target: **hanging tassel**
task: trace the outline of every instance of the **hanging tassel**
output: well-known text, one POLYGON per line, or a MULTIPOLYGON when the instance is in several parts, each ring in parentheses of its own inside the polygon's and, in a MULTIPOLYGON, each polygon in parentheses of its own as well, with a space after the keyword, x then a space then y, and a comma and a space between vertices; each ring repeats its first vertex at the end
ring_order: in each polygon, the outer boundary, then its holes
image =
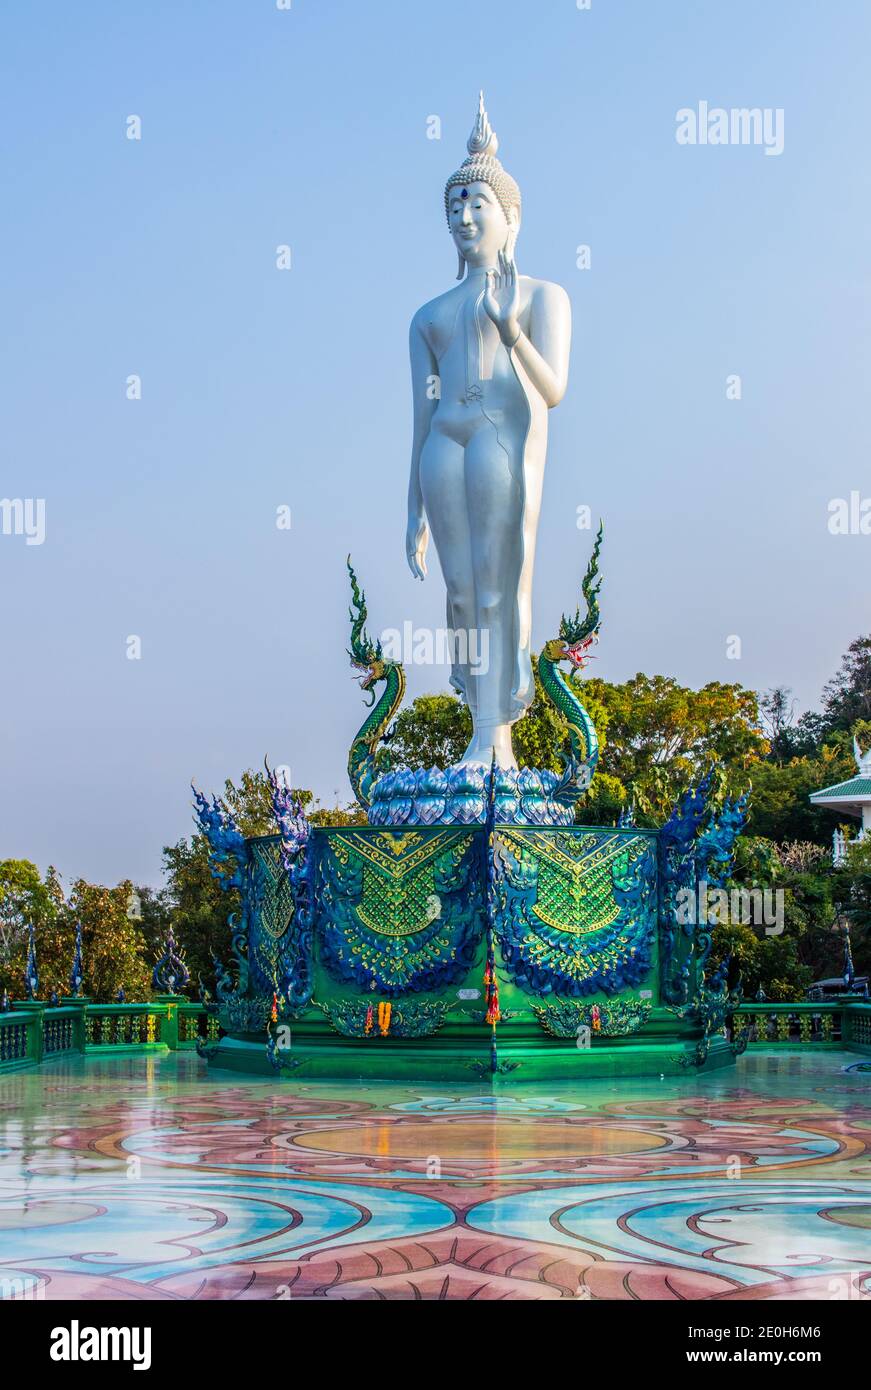
POLYGON ((601 1019, 600 1010, 598 1004, 592 1006, 592 1013, 591 1018, 592 1028, 594 1032, 599 1032, 601 1028, 601 1019))
POLYGON ((386 1036, 389 1032, 390 1022, 392 1010, 392 1004, 388 1001, 379 1003, 378 1010, 378 1018, 379 1030, 382 1036, 386 1036))
POLYGON ((500 1021, 501 1015, 499 1006, 498 983, 495 978, 495 973, 492 977, 492 982, 488 988, 487 995, 487 1002, 486 1023, 494 1026, 500 1021))
POLYGON ((370 1035, 373 1029, 374 1017, 373 1006, 369 1004, 366 1014, 365 1027, 365 1034, 370 1035))
POLYGON ((278 1018, 277 993, 273 992, 273 997, 270 1017, 272 1022, 276 1022, 278 1018))

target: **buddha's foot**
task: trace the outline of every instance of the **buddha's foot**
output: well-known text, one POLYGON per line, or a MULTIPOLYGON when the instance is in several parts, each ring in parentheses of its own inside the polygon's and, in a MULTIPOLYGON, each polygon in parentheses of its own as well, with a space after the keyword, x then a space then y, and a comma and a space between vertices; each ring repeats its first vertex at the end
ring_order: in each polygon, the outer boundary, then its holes
POLYGON ((500 769, 518 771, 518 765, 514 754, 511 736, 511 727, 508 723, 476 729, 472 739, 459 762, 461 766, 480 766, 489 770, 495 761, 496 767, 500 769))

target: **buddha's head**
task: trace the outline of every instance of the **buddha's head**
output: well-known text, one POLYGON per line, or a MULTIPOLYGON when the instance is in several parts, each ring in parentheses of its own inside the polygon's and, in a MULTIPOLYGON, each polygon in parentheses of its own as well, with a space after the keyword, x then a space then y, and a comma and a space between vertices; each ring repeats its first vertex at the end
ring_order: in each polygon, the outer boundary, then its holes
POLYGON ((467 143, 468 157, 448 181, 445 190, 445 207, 449 227, 459 254, 458 279, 462 279, 468 266, 473 269, 497 267, 500 250, 512 259, 521 216, 521 195, 517 183, 503 168, 496 156, 498 140, 490 125, 481 92, 475 125, 467 143))

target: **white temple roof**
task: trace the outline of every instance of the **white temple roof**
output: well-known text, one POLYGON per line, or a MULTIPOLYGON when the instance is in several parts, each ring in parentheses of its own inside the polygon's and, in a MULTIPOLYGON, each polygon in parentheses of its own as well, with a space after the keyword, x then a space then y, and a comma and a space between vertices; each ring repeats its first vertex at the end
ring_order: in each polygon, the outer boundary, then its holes
POLYGON ((852 778, 810 794, 811 803, 824 806, 833 810, 842 810, 855 816, 861 816, 863 805, 871 805, 871 747, 863 754, 857 741, 854 737, 854 755, 859 773, 852 778))

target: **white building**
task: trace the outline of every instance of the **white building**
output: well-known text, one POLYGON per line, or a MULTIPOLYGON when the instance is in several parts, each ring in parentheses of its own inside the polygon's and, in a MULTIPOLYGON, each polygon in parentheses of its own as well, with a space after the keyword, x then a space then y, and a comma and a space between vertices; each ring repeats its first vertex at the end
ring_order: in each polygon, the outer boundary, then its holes
MULTIPOLYGON (((857 741, 854 737, 854 754, 859 774, 848 780, 820 790, 809 796, 812 804, 843 812, 862 821, 858 838, 863 839, 871 833, 871 747, 863 755, 857 741)), ((836 865, 843 862, 846 844, 844 832, 839 828, 833 833, 833 858, 836 865)))

